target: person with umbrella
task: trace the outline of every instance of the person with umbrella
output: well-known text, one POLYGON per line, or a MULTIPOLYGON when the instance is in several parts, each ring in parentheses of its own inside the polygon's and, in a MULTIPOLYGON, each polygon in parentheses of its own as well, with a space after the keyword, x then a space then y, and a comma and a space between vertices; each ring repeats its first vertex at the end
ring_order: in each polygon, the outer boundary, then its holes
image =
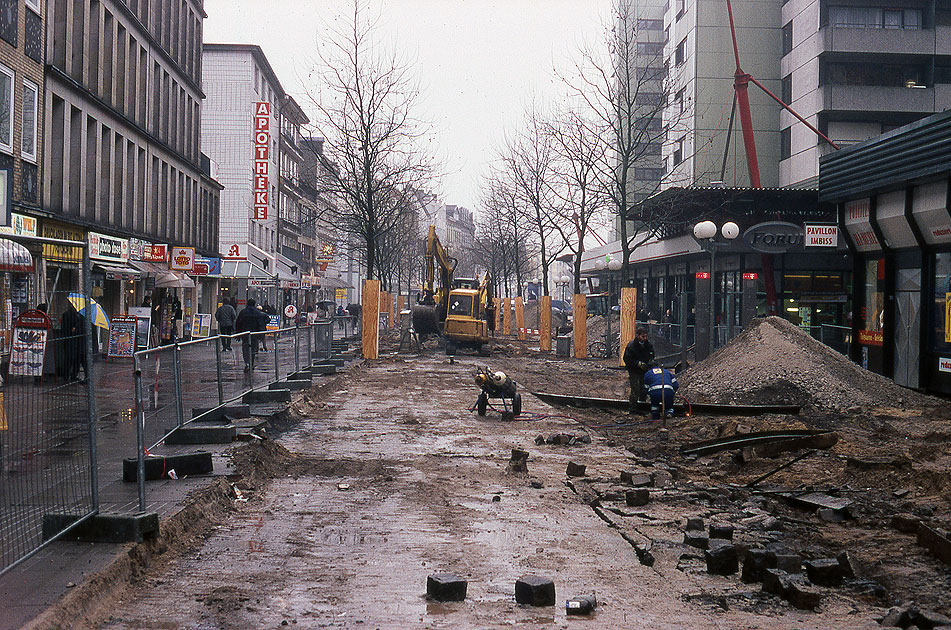
POLYGON ((78 311, 72 300, 67 300, 67 309, 61 317, 62 334, 64 341, 64 347, 66 378, 71 382, 78 381, 79 369, 81 365, 85 375, 88 379, 88 367, 85 360, 85 319, 78 311))

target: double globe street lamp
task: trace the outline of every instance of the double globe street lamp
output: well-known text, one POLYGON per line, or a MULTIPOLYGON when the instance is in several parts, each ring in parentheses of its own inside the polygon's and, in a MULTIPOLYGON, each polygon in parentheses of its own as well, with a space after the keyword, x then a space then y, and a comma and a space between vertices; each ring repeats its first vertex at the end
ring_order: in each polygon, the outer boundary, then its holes
MULTIPOLYGON (((706 220, 698 223, 694 226, 693 235, 703 250, 710 252, 710 268, 708 276, 709 282, 709 333, 708 356, 714 352, 715 345, 715 257, 718 247, 728 246, 739 234, 739 228, 737 224, 731 221, 726 222, 718 229, 717 225, 711 220, 706 220)), ((698 273, 698 278, 702 277, 698 273)))

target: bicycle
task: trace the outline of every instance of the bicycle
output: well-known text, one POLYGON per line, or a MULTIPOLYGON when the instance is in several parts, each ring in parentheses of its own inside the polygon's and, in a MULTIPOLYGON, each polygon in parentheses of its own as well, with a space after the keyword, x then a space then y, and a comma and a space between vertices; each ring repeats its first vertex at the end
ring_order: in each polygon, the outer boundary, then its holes
POLYGON ((588 347, 588 352, 590 356, 601 358, 616 357, 620 355, 620 334, 618 333, 613 336, 611 348, 612 354, 608 354, 607 337, 606 333, 602 339, 596 340, 590 343, 588 347))

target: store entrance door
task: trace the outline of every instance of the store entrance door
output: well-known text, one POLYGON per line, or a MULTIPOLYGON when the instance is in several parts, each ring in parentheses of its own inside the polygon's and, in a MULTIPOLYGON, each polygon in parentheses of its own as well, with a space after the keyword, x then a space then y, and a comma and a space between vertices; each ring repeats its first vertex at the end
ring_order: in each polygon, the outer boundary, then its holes
POLYGON ((896 298, 894 378, 895 382, 906 387, 919 387, 920 344, 920 303, 921 269, 898 269, 896 298))

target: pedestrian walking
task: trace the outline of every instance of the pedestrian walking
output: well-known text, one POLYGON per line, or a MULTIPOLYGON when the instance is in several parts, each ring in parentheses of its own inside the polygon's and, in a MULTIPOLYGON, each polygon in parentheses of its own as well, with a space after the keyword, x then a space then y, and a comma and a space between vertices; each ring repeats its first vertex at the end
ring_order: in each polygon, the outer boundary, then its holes
POLYGON ((215 311, 215 318, 218 323, 219 336, 221 334, 222 348, 228 351, 232 351, 232 340, 231 336, 234 332, 235 321, 237 314, 229 296, 222 298, 222 305, 215 311))
POLYGON ((634 338, 626 347, 622 358, 628 372, 631 389, 629 400, 631 413, 636 410, 636 402, 645 400, 644 381, 644 375, 651 366, 654 359, 654 347, 648 339, 648 331, 644 328, 638 328, 634 338))
POLYGON ((270 319, 264 312, 257 308, 255 299, 249 298, 246 306, 237 316, 234 326, 235 333, 248 333, 242 337, 242 353, 245 365, 244 371, 249 372, 253 369, 258 347, 258 341, 261 336, 254 334, 265 330, 270 319))
MULTIPOLYGON (((266 330, 266 325, 271 322, 269 317, 274 309, 265 300, 263 306, 259 307, 258 310, 268 316, 265 320, 266 322, 264 330, 266 330)), ((260 338, 260 344, 262 352, 266 352, 268 351, 266 335, 262 335, 260 338)))
POLYGON ((81 366, 87 379, 88 377, 88 367, 85 360, 85 318, 77 310, 72 302, 67 302, 67 309, 61 317, 61 332, 63 339, 66 377, 69 382, 79 381, 78 374, 81 366))
POLYGON ((649 370, 644 374, 643 378, 650 401, 651 413, 651 418, 655 420, 660 419, 662 414, 666 417, 672 417, 674 413, 674 395, 679 387, 679 383, 673 373, 663 367, 656 367, 649 370))

